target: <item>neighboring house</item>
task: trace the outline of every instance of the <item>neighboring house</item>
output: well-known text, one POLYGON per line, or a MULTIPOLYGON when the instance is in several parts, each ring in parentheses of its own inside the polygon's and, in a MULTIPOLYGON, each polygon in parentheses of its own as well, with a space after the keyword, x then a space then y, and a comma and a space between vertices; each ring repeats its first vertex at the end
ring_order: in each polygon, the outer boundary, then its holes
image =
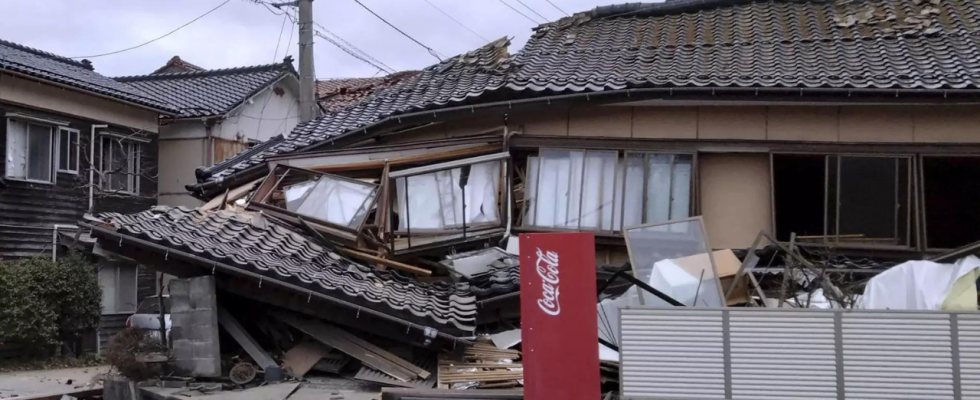
MULTIPOLYGON (((49 257, 59 249, 60 235, 72 237, 84 214, 110 211, 128 213, 146 209, 157 204, 158 119, 160 115, 174 116, 178 112, 173 107, 141 91, 96 73, 88 60, 77 61, 13 43, 0 40, 0 142, 4 162, 0 164, 0 258, 7 259, 37 256, 49 257)), ((101 260, 99 278, 103 291, 103 309, 105 326, 120 323, 119 319, 135 310, 139 298, 155 290, 154 274, 134 265, 101 260)))
MULTIPOLYGON (((711 0, 607 6, 539 26, 518 54, 509 55, 505 38, 420 71, 355 103, 295 129, 286 138, 268 142, 199 174, 200 181, 187 189, 206 200, 270 173, 272 165, 290 165, 331 172, 335 163, 369 162, 403 154, 433 153, 469 143, 492 143, 510 154, 499 196, 481 204, 482 212, 499 203, 498 218, 491 214, 489 237, 510 232, 591 231, 597 235, 599 263, 622 265, 627 259, 622 228, 702 215, 713 248, 747 248, 762 229, 787 242, 793 232, 802 246, 831 246, 840 251, 906 259, 980 240, 980 126, 980 4, 971 0, 944 0, 938 3, 901 0, 866 2, 711 0)), ((396 233, 394 252, 406 236, 432 244, 434 232, 449 235, 452 247, 483 246, 459 239, 459 223, 450 224, 445 213, 415 232, 396 233)), ((439 191, 421 183, 409 210, 411 215, 439 216, 439 191)), ((395 186, 384 207, 403 207, 408 198, 395 200, 404 186, 395 186)), ((421 246, 417 251, 444 252, 446 247, 421 246)))
POLYGON ((382 77, 360 78, 345 78, 329 79, 317 81, 316 93, 317 101, 322 111, 329 113, 337 112, 363 101, 372 94, 395 84, 405 78, 416 74, 420 71, 403 71, 382 77))
POLYGON ((258 66, 212 70, 205 70, 174 57, 167 64, 150 75, 119 77, 115 79, 162 102, 172 104, 181 111, 178 115, 165 117, 161 120, 160 135, 160 204, 196 207, 202 203, 185 193, 184 186, 196 181, 195 170, 200 167, 209 167, 243 151, 253 144, 267 140, 275 136, 288 134, 298 122, 298 79, 289 56, 282 63, 258 66))

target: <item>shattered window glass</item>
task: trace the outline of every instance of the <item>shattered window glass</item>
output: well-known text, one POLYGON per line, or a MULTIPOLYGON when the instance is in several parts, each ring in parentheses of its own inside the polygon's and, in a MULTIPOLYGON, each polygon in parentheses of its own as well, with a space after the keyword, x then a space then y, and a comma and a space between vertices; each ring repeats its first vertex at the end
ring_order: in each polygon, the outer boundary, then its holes
POLYGON ((338 225, 355 228, 362 223, 368 212, 368 207, 372 205, 375 193, 375 187, 364 183, 322 175, 318 180, 298 184, 284 190, 288 209, 292 203, 295 207, 295 212, 338 225), (295 198, 290 203, 290 197, 301 193, 303 197, 295 198))
MULTIPOLYGON (((628 228, 625 235, 635 276, 655 289, 690 307, 723 307, 722 295, 702 223, 700 217, 651 225, 628 228)), ((643 290, 639 290, 639 299, 643 305, 668 306, 668 303, 656 296, 643 290)))
POLYGON ((440 230, 462 228, 464 224, 468 227, 500 224, 500 217, 498 211, 498 195, 500 187, 500 173, 502 164, 500 160, 495 160, 429 173, 404 177, 395 179, 400 230, 440 230))

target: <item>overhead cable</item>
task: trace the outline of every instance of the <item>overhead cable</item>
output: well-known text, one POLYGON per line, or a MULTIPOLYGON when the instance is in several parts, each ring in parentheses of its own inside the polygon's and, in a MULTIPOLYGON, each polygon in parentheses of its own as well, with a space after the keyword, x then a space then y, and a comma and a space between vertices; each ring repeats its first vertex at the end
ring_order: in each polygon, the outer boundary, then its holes
POLYGON ((94 58, 117 54, 139 48, 164 38, 191 24, 215 11, 230 2, 230 0, 225 0, 225 1, 203 14, 167 33, 163 35, 132 47, 106 53, 92 55, 69 57, 73 59, 90 58, 94 58))
POLYGON ((516 8, 515 8, 509 4, 502 0, 498 0, 500 3, 506 6, 515 12, 519 14, 533 23, 536 25, 542 23, 533 19, 516 8))
POLYGON ((484 37, 466 25, 459 21, 443 10, 428 0, 423 0, 428 4, 460 26, 472 33, 486 42, 490 42, 490 40, 484 37))
POLYGON ((441 62, 442 58, 440 54, 430 47, 422 43, 413 37, 409 35, 391 23, 386 20, 378 14, 364 4, 359 0, 354 0, 357 4, 379 19, 390 27, 394 29, 407 38, 411 40, 428 51, 430 55, 436 58, 441 62))
POLYGON ((536 15, 546 22, 550 20, 550 19, 544 16, 533 9, 521 0, 516 0, 517 2, 536 15))
POLYGON ((554 3, 550 0, 544 0, 548 3, 553 7, 567 16, 570 16, 570 14, 569 14, 559 7, 554 3))

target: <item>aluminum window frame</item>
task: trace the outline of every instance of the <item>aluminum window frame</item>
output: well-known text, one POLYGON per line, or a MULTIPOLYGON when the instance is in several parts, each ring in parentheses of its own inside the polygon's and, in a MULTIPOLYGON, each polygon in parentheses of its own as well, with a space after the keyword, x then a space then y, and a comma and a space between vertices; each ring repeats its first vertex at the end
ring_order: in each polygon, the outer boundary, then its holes
POLYGON ((915 191, 915 201, 921 205, 921 210, 917 206, 916 213, 916 230, 915 234, 919 236, 919 246, 916 248, 921 251, 940 252, 946 252, 955 250, 951 248, 929 247, 928 236, 928 228, 927 221, 928 209, 925 196, 928 183, 925 178, 925 158, 976 158, 980 159, 980 154, 950 154, 928 153, 920 153, 916 155, 917 167, 914 171, 916 172, 917 176, 915 191))
POLYGON ((133 195, 136 196, 140 194, 141 179, 142 145, 146 141, 140 140, 136 140, 114 134, 104 134, 100 136, 101 173, 102 177, 100 184, 100 189, 105 192, 133 195), (109 164, 111 169, 113 147, 110 141, 118 141, 121 146, 126 146, 128 150, 127 157, 126 176, 127 174, 126 189, 115 189, 107 188, 107 185, 111 186, 111 179, 106 179, 105 164, 105 142, 110 140, 109 153, 109 164))
POLYGON ((394 253, 402 253, 410 251, 416 248, 426 248, 435 243, 455 241, 465 241, 481 238, 481 234, 504 226, 510 216, 504 212, 507 206, 503 195, 505 190, 511 190, 508 177, 510 168, 511 158, 509 150, 480 156, 472 157, 390 172, 387 177, 389 188, 388 197, 385 201, 394 202, 394 206, 387 210, 387 218, 391 221, 395 221, 395 211, 398 207, 397 195, 397 179, 405 179, 406 226, 401 226, 396 230, 393 223, 387 224, 387 233, 394 253), (487 221, 470 224, 466 223, 465 201, 463 207, 463 223, 453 226, 448 229, 419 228, 411 229, 410 194, 408 187, 408 181, 411 177, 435 173, 495 161, 500 162, 496 204, 498 217, 496 221, 487 221), (440 236, 449 236, 444 240, 430 241, 418 246, 412 246, 412 235, 438 238, 440 236), (405 248, 398 249, 394 244, 397 236, 403 236, 407 241, 405 248))
MULTIPOLYGON (((823 233, 820 243, 812 242, 797 242, 797 245, 818 245, 846 248, 873 249, 918 249, 921 242, 918 236, 919 218, 919 202, 916 188, 920 177, 919 172, 920 164, 916 153, 876 153, 842 152, 835 153, 823 152, 793 151, 769 151, 771 208, 773 237, 778 238, 777 226, 775 171, 775 158, 779 155, 798 155, 823 156, 824 170, 823 233), (906 229, 904 245, 858 243, 840 242, 840 184, 841 178, 840 167, 844 158, 894 158, 898 164, 903 159, 908 161, 905 204, 906 210, 906 229), (831 156, 836 158, 835 194, 834 235, 830 235, 829 209, 830 197, 830 172, 831 156), (917 227, 916 231, 912 231, 913 224, 917 227)), ((894 199, 898 200, 899 184, 896 184, 896 195, 894 199)), ((896 217, 895 223, 897 231, 898 225, 896 217)), ((899 175, 896 169, 896 181, 899 175)))
MULTIPOLYGON (((555 147, 538 147, 535 155, 528 155, 525 172, 525 185, 527 185, 530 177, 530 157, 536 157, 538 161, 537 173, 540 175, 541 150, 572 151, 584 151, 586 158, 589 151, 602 152, 617 152, 615 172, 613 178, 613 204, 611 229, 590 229, 581 227, 581 200, 579 204, 579 225, 577 229, 558 227, 534 225, 527 223, 527 216, 531 215, 538 199, 532 199, 533 205, 526 204, 525 218, 521 223, 520 230, 529 231, 572 232, 589 232, 616 237, 624 237, 625 223, 626 180, 628 166, 626 163, 630 155, 644 155, 644 161, 648 160, 650 155, 691 156, 691 172, 689 182, 688 218, 697 215, 699 199, 698 186, 699 178, 698 151, 642 150, 609 149, 593 148, 555 147), (617 230, 615 218, 619 210, 619 225, 617 230), (619 199, 618 205, 616 199, 618 195, 619 199)), ((649 173, 649 165, 645 161, 643 179, 644 183, 641 218, 641 223, 646 223, 647 178, 649 173)), ((673 191, 674 163, 672 158, 671 171, 671 181, 670 190, 673 191)), ((540 180, 535 176, 535 195, 540 188, 540 180)), ((528 192, 525 188, 525 201, 528 192)))
MULTIPOLYGON (((57 173, 65 173, 74 175, 78 175, 80 170, 80 158, 81 152, 80 131, 77 129, 60 126, 58 128, 57 155, 57 173), (64 168, 61 164, 61 154, 66 150, 61 148, 61 138, 64 133, 69 134, 68 144, 75 149, 74 168, 64 168), (75 139, 73 143, 71 139, 73 135, 75 139)), ((69 163, 71 159, 69 156, 69 163)))
POLYGON ((25 157, 25 172, 23 177, 9 176, 10 171, 5 167, 4 178, 9 180, 50 185, 55 185, 57 182, 57 173, 55 165, 55 149, 57 145, 54 134, 54 127, 59 125, 52 123, 47 123, 47 121, 34 118, 26 118, 14 116, 8 116, 6 122, 6 129, 7 137, 5 145, 6 155, 8 158, 11 150, 9 137, 11 122, 16 121, 23 122, 25 128, 24 133, 25 146, 23 150, 25 157), (48 128, 49 145, 48 158, 50 180, 47 181, 30 178, 30 138, 31 134, 30 129, 31 125, 48 128))

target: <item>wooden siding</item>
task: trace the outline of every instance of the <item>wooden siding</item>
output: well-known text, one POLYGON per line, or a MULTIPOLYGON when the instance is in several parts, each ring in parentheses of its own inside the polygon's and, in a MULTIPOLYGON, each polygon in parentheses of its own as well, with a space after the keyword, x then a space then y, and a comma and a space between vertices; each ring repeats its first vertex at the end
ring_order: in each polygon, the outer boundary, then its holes
MULTIPOLYGON (((0 258, 16 258, 40 255, 51 251, 53 224, 76 225, 88 210, 88 175, 86 163, 88 159, 91 125, 96 122, 81 120, 67 116, 24 109, 5 104, 0 104, 0 152, 6 160, 7 127, 5 113, 10 112, 25 112, 30 114, 69 122, 69 127, 79 130, 79 140, 81 147, 79 164, 80 174, 56 173, 56 184, 35 183, 6 179, 0 185, 0 258)), ((95 211, 135 212, 144 210, 156 204, 156 180, 144 177, 140 182, 141 196, 126 195, 100 196, 96 189, 95 211)), ((154 175, 157 162, 157 142, 154 134, 152 143, 142 144, 143 166, 153 166, 146 173, 154 175)), ((0 162, 0 177, 6 176, 6 162, 0 162)), ((129 128, 110 126, 110 130, 114 129, 119 132, 132 132, 129 128)), ((96 150, 96 164, 100 165, 99 154, 96 150)))

